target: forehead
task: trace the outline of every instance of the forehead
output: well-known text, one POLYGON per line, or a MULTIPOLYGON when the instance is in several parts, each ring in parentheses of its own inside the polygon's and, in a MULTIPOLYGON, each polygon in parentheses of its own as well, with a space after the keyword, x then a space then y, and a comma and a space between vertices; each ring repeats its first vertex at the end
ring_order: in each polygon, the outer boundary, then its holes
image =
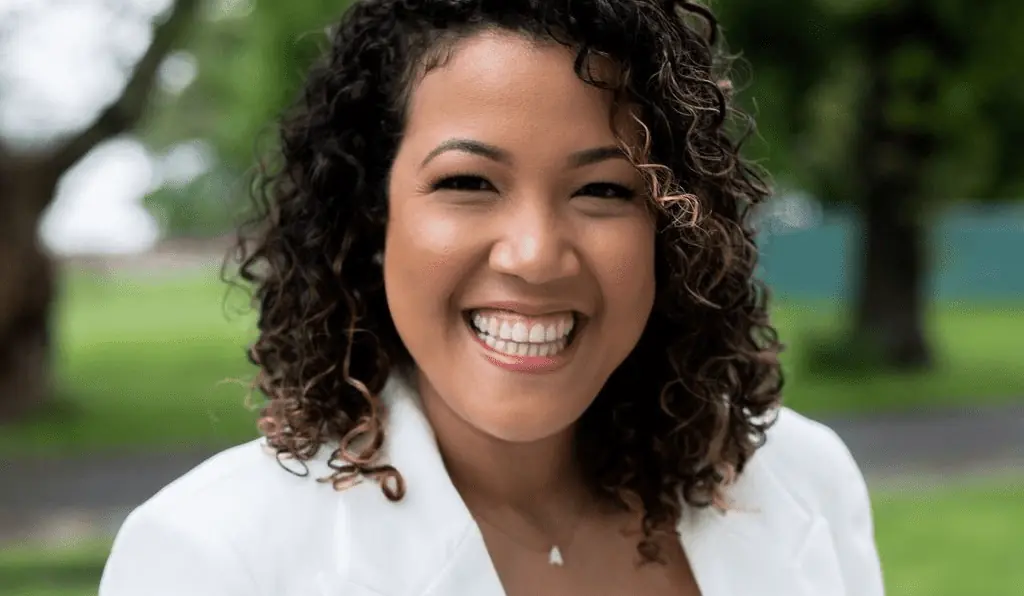
MULTIPOLYGON (((456 43, 447 60, 421 77, 414 85, 409 98, 406 136, 504 136, 510 142, 529 139, 577 149, 582 145, 606 144, 615 137, 611 122, 613 96, 611 92, 586 83, 574 72, 575 50, 552 41, 536 40, 512 32, 484 31, 456 43)), ((614 76, 615 70, 610 64, 594 62, 591 71, 599 77, 614 76)), ((626 122, 619 118, 620 131, 626 122)))

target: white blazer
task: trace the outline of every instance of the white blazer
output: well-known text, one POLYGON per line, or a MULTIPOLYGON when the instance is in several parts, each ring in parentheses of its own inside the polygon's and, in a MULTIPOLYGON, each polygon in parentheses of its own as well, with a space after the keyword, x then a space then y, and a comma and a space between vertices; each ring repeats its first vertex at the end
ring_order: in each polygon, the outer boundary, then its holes
MULTIPOLYGON (((301 478, 285 471, 258 440, 222 452, 163 489, 129 516, 118 533, 102 577, 98 596, 501 596, 505 595, 479 530, 446 473, 430 427, 409 387, 392 381, 382 397, 390 408, 385 454, 406 479, 407 494, 399 504, 387 501, 376 484, 369 481, 340 492, 314 478, 327 476, 327 447, 309 465, 310 476, 301 478)), ((847 448, 830 429, 786 409, 729 493, 732 506, 726 515, 710 509, 688 512, 678 527, 682 542, 703 596, 882 596, 883 588, 866 485, 847 448)))

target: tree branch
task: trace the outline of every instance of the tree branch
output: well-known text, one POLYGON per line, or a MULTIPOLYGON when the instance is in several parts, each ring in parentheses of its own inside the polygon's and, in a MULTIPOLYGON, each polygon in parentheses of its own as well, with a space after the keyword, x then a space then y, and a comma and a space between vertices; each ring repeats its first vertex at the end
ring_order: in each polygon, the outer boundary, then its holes
POLYGON ((134 68, 120 97, 103 111, 92 124, 60 146, 45 159, 47 169, 56 176, 60 176, 99 144, 134 128, 145 113, 152 96, 152 92, 161 64, 196 18, 200 0, 177 0, 165 20, 155 28, 152 43, 134 68))

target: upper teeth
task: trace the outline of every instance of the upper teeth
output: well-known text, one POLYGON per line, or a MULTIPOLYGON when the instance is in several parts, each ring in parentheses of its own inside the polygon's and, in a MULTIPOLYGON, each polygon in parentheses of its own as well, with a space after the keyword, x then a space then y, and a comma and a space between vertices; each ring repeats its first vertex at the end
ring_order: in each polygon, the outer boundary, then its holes
POLYGON ((570 313, 533 319, 524 318, 510 313, 506 314, 495 312, 478 312, 472 314, 472 321, 475 328, 480 332, 503 340, 521 343, 533 343, 538 344, 554 342, 568 337, 574 327, 574 320, 570 313))

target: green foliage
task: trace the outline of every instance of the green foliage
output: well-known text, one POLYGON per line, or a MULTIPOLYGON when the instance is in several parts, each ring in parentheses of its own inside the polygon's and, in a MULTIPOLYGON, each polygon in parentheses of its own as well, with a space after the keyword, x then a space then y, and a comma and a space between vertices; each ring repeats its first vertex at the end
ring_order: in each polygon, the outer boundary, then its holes
POLYGON ((219 167, 181 187, 163 187, 144 198, 144 205, 156 218, 162 229, 180 237, 200 238, 218 236, 224 232, 226 226, 241 221, 248 203, 240 181, 242 177, 223 167, 219 167))
POLYGON ((244 171, 253 161, 254 142, 266 130, 283 108, 295 98, 308 67, 327 45, 326 28, 338 19, 348 4, 348 0, 310 0, 295 3, 255 0, 250 13, 226 14, 209 10, 205 21, 190 37, 188 49, 196 58, 197 74, 195 81, 179 96, 165 99, 165 104, 151 130, 150 141, 163 146, 193 138, 204 138, 216 148, 219 158, 236 171, 244 171))
POLYGON ((843 190, 857 186, 851 183, 850 157, 859 115, 864 107, 866 75, 879 63, 885 66, 881 78, 890 90, 883 111, 890 124, 902 131, 923 131, 937 138, 937 147, 922 177, 926 181, 925 195, 939 200, 1004 199, 1024 195, 1024 154, 1015 147, 1024 134, 1024 80, 1019 75, 1019 66, 1024 60, 1024 3, 1007 0, 983 3, 945 0, 738 0, 713 4, 723 22, 729 42, 753 68, 753 80, 742 100, 758 114, 765 143, 752 147, 754 157, 769 157, 768 166, 784 181, 802 186, 825 199, 856 202, 857 193, 843 190))
POLYGON ((147 200, 147 204, 171 233, 188 235, 214 233, 232 225, 244 195, 246 174, 269 143, 275 142, 273 125, 277 116, 296 97, 308 67, 327 46, 326 28, 339 18, 349 0, 306 0, 294 3, 271 0, 253 0, 250 11, 245 2, 230 3, 243 8, 228 12, 211 1, 201 25, 192 32, 186 47, 197 67, 195 81, 178 95, 165 93, 142 133, 147 144, 158 151, 192 139, 203 139, 215 149, 216 159, 211 172, 185 188, 158 192, 147 200))
MULTIPOLYGON (((856 202, 859 195, 851 162, 873 64, 882 56, 883 79, 891 90, 883 110, 889 122, 901 130, 923 131, 939 139, 923 176, 925 195, 943 200, 1024 196, 1024 154, 1014 146, 1024 135, 1024 80, 1017 71, 1024 58, 1024 3, 1007 0, 970 4, 953 0, 738 0, 713 2, 731 47, 740 54, 736 83, 746 108, 757 115, 761 139, 750 143, 751 156, 763 160, 783 187, 801 187, 826 200, 856 202)), ((216 149, 215 179, 190 190, 156 195, 148 202, 173 232, 228 226, 227 214, 237 210, 238 198, 218 196, 225 179, 241 180, 262 146, 274 142, 273 124, 276 114, 295 97, 306 69, 327 44, 325 29, 343 13, 350 0, 312 0, 296 3, 257 0, 228 12, 211 2, 202 25, 192 32, 187 48, 197 64, 197 78, 181 95, 165 95, 145 130, 146 141, 158 150, 195 137, 207 140, 216 149)))

